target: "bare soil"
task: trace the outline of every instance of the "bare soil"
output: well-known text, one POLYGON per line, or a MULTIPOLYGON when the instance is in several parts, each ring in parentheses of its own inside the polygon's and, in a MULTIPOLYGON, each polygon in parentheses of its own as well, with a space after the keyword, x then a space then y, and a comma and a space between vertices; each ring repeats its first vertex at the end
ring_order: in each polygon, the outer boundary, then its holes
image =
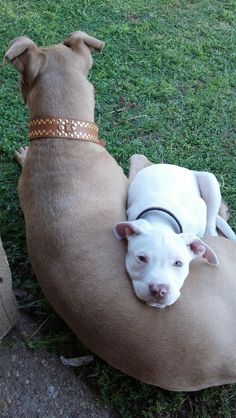
POLYGON ((0 344, 0 418, 88 418, 114 418, 118 416, 108 409, 103 407, 99 404, 95 394, 87 384, 79 377, 75 374, 73 369, 63 366, 58 357, 45 351, 31 352, 24 343, 25 335, 34 332, 35 328, 35 324, 29 317, 21 315, 21 319, 15 328, 11 332, 0 344))

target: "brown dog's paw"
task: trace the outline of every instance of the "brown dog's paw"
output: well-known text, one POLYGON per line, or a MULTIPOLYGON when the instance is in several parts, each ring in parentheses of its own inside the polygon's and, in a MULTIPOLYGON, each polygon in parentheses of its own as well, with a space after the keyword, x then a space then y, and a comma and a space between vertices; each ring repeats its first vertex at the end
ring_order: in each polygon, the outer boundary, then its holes
POLYGON ((19 148, 19 150, 15 151, 14 157, 20 166, 23 167, 27 154, 28 150, 28 146, 19 148))

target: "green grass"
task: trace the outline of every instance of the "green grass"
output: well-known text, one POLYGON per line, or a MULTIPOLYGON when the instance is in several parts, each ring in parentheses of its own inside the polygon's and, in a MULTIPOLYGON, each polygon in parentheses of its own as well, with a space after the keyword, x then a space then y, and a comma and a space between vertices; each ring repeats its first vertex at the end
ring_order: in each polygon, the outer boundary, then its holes
MULTIPOLYGON (((63 0, 59 2, 46 0, 5 0, 0 3, 0 47, 3 56, 11 39, 20 35, 27 35, 40 45, 58 43, 72 31, 81 29, 107 42, 104 52, 96 57, 90 76, 96 88, 96 119, 100 126, 101 137, 106 140, 108 150, 127 172, 129 156, 135 153, 143 153, 154 162, 166 162, 180 164, 193 169, 208 170, 215 173, 221 185, 222 194, 231 211, 231 226, 236 228, 236 142, 235 138, 236 122, 235 78, 236 74, 236 0, 223 1, 217 0, 159 0, 103 0, 63 0)), ((45 347, 71 354, 70 344, 75 346, 73 337, 66 326, 58 319, 44 300, 33 276, 27 256, 23 218, 17 198, 17 183, 20 170, 12 159, 15 148, 27 144, 27 112, 18 93, 17 73, 10 66, 0 68, 0 125, 1 131, 0 154, 0 231, 12 270, 15 288, 24 286, 32 296, 32 300, 24 304, 24 309, 36 317, 40 324, 48 318, 43 328, 43 337, 35 343, 29 339, 26 344, 33 349, 45 347)), ((97 359, 95 363, 82 371, 88 381, 96 387, 101 400, 113 406, 122 417, 164 418, 183 417, 236 417, 236 385, 231 385, 219 388, 213 388, 192 394, 167 392, 138 382, 122 374, 97 359)), ((86 348, 80 345, 80 352, 86 352, 86 348)))

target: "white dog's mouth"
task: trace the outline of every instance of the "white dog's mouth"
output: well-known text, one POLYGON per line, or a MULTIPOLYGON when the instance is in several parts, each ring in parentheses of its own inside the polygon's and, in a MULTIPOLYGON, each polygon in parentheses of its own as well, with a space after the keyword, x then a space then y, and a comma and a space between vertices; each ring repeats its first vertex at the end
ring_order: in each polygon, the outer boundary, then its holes
POLYGON ((169 300, 171 299, 167 297, 162 300, 159 299, 155 297, 152 297, 149 293, 148 295, 144 295, 136 291, 135 292, 135 293, 138 299, 140 299, 149 306, 152 307, 162 309, 169 305, 173 304, 174 303, 176 299, 172 300, 169 300))
POLYGON ((168 298, 163 298, 163 300, 153 297, 150 296, 152 295, 147 295, 145 296, 138 294, 135 292, 137 297, 145 302, 148 306, 160 309, 162 309, 174 303, 175 301, 176 300, 171 300, 168 298))
POLYGON ((144 300, 144 301, 148 306, 160 309, 162 309, 172 305, 177 301, 180 295, 180 293, 178 297, 171 300, 163 300, 163 303, 161 303, 156 300, 144 300))
POLYGON ((160 304, 156 302, 147 302, 146 300, 146 304, 151 307, 162 309, 166 307, 167 306, 169 305, 164 304, 160 304))
POLYGON ((180 291, 175 287, 173 287, 169 284, 159 284, 154 282, 150 284, 142 280, 138 281, 134 280, 132 282, 134 292, 138 299, 140 299, 148 305, 148 306, 160 309, 164 309, 166 307, 175 303, 180 296, 180 291))

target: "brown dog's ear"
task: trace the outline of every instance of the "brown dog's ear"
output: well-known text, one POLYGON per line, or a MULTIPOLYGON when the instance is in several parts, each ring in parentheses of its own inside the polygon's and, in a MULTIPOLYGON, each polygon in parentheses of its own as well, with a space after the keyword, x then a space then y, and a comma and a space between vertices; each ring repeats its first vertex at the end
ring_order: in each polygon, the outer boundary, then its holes
POLYGON ((44 61, 45 57, 41 49, 37 47, 33 41, 26 37, 18 37, 13 40, 10 45, 4 57, 5 63, 8 59, 13 65, 20 73, 20 89, 25 102, 27 104, 27 96, 30 89, 39 73, 44 61))
POLYGON ((84 32, 80 31, 77 31, 72 33, 65 39, 63 43, 67 46, 70 47, 76 51, 80 51, 79 50, 81 46, 81 43, 86 45, 92 53, 95 49, 97 52, 101 52, 105 44, 105 43, 97 39, 90 36, 84 32))
POLYGON ((41 54, 39 49, 34 42, 27 37, 18 37, 13 40, 10 45, 5 55, 4 59, 5 61, 9 60, 20 73, 24 72, 27 66, 31 66, 32 76, 37 72, 37 65, 39 62, 39 58, 41 54))

